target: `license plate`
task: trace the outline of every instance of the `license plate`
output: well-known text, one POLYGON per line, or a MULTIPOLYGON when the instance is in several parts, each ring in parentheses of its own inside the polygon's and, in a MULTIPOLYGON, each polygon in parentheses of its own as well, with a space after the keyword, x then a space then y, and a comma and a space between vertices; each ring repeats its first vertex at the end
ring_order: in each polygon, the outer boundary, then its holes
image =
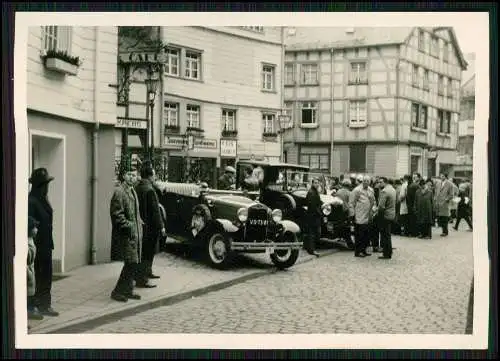
POLYGON ((267 226, 268 222, 269 221, 265 220, 251 219, 249 222, 250 225, 255 226, 267 226))

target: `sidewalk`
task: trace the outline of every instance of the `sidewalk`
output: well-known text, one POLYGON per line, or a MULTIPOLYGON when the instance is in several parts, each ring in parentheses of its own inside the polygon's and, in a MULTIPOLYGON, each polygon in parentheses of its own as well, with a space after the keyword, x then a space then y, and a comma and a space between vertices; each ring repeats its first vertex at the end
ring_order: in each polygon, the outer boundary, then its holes
MULTIPOLYGON (((79 324, 95 320, 99 323, 107 322, 96 320, 103 318, 119 318, 151 308, 166 302, 170 298, 174 298, 171 303, 222 288, 229 287, 232 283, 240 282, 257 277, 275 270, 267 254, 245 255, 240 262, 228 270, 222 271, 213 269, 197 260, 172 253, 160 253, 155 258, 153 270, 162 278, 150 281, 158 287, 150 289, 136 289, 136 292, 142 296, 142 300, 130 300, 124 304, 110 299, 110 294, 115 285, 122 267, 122 263, 118 262, 82 267, 64 274, 66 277, 54 282, 52 288, 53 308, 61 314, 57 317, 46 317, 40 321, 29 320, 31 327, 30 333, 39 333, 68 332, 69 328, 78 329, 79 324)), ((302 263, 315 258, 302 251, 297 263, 302 263)), ((335 250, 321 251, 321 255, 332 254, 335 250)))

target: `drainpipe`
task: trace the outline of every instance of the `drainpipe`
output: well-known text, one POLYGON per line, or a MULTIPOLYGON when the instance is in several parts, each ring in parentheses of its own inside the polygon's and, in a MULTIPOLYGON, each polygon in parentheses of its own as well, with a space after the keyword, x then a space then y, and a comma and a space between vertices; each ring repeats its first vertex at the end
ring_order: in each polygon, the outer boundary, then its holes
POLYGON ((396 66, 396 83, 395 106, 395 122, 396 126, 395 131, 395 138, 397 145, 396 150, 397 162, 398 164, 400 151, 399 138, 399 104, 400 98, 399 100, 400 90, 400 74, 401 52, 401 45, 398 45, 397 59, 396 66))
POLYGON ((333 178, 334 160, 333 154, 334 150, 334 51, 333 47, 330 51, 331 58, 330 87, 330 174, 333 178))
MULTIPOLYGON (((285 73, 284 69, 285 59, 285 49, 284 40, 285 26, 281 26, 281 59, 280 94, 280 106, 281 108, 280 115, 283 115, 284 103, 284 81, 285 73)), ((285 130, 281 128, 281 124, 278 124, 281 130, 280 139, 280 161, 284 162, 284 138, 285 130)))
POLYGON ((99 68, 100 64, 100 54, 101 50, 100 35, 100 31, 98 25, 95 28, 95 44, 96 42, 94 58, 95 62, 94 67, 94 118, 93 141, 92 168, 92 224, 91 247, 90 251, 91 255, 91 265, 95 265, 97 262, 96 252, 97 254, 97 245, 98 203, 98 163, 99 155, 98 151, 99 133, 99 118, 100 114, 99 109, 100 70, 99 68))

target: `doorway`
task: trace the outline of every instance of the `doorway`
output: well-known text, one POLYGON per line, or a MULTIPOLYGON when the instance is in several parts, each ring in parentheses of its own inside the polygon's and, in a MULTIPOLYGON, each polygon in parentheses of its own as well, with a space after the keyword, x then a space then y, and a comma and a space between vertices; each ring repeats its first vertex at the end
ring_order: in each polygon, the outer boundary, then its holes
POLYGON ((64 273, 65 267, 64 261, 65 251, 65 226, 66 184, 66 167, 65 136, 36 130, 30 130, 30 174, 34 169, 42 167, 46 168, 49 174, 53 176, 54 180, 50 184, 48 197, 53 209, 53 236, 54 240, 53 263, 54 273, 64 273))

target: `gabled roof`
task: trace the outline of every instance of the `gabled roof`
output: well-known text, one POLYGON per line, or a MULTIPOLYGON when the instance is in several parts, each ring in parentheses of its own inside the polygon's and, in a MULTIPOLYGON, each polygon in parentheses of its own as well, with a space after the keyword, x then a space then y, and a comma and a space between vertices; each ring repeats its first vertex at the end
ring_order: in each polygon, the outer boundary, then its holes
POLYGON ((412 27, 359 27, 351 28, 352 32, 348 32, 348 28, 344 27, 298 27, 294 36, 288 36, 285 42, 286 46, 286 50, 291 51, 310 50, 314 49, 318 50, 323 49, 356 47, 363 46, 385 45, 394 44, 402 44, 406 41, 412 30, 412 27), (317 39, 313 43, 309 39, 317 39))
POLYGON ((448 30, 454 48, 457 56, 459 60, 462 70, 466 70, 468 65, 468 64, 460 47, 458 43, 458 38, 457 40, 456 34, 453 28, 454 27, 434 27, 433 30, 434 32, 444 30, 448 30))

